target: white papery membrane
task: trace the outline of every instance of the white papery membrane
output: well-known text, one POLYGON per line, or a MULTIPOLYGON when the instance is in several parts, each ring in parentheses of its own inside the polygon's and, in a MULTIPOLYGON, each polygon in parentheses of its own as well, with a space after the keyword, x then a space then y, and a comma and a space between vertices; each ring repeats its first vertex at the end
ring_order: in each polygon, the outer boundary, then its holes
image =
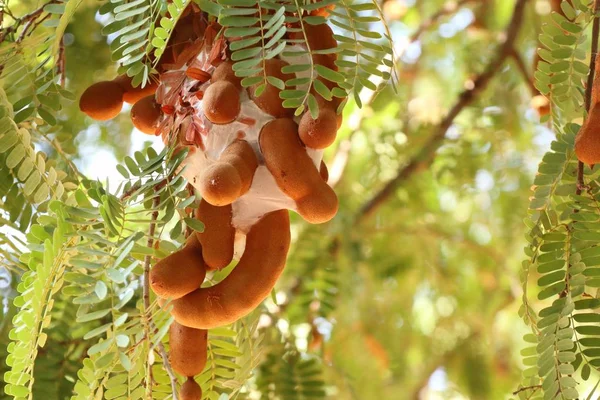
MULTIPOLYGON (((193 117, 197 129, 190 135, 200 135, 200 140, 196 137, 183 164, 185 168, 183 175, 197 191, 200 187, 200 177, 206 168, 217 161, 225 149, 236 139, 243 139, 251 145, 257 157, 259 165, 256 171, 249 191, 232 204, 233 218, 232 223, 236 230, 234 259, 239 259, 243 253, 245 245, 245 236, 250 229, 261 217, 270 212, 281 209, 296 211, 297 207, 294 200, 282 192, 271 173, 264 164, 258 141, 261 128, 275 118, 261 110, 248 95, 247 89, 240 89, 240 112, 235 120, 227 124, 213 124, 204 116, 202 101, 194 96, 189 97, 184 94, 195 87, 199 81, 186 77, 183 82, 183 95, 178 99, 191 100, 193 109, 193 117)), ((204 48, 189 66, 199 68, 212 75, 215 68, 208 60, 210 49, 204 48)), ((317 169, 319 169, 324 150, 306 148, 307 153, 312 160, 317 169)), ((301 56, 287 57, 280 58, 291 64, 310 64, 311 60, 307 53, 301 56)), ((161 86, 168 93, 174 86, 166 79, 161 86)), ((176 131, 181 127, 182 121, 175 120, 170 130, 176 131)), ((198 91, 205 91, 211 83, 210 81, 199 86, 198 91)), ((289 46, 284 51, 300 51, 299 46, 289 46)), ((311 72, 305 71, 297 77, 309 77, 311 72)), ((187 65, 178 70, 184 77, 187 65)), ((299 122, 300 117, 296 117, 294 121, 299 122)))

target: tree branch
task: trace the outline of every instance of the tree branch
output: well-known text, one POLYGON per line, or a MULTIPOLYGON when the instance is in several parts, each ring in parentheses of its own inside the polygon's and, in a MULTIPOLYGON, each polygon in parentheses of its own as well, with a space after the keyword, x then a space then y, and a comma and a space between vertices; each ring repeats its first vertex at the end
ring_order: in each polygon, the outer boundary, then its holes
MULTIPOLYGON (((361 124, 364 119, 369 108, 375 99, 374 92, 369 91, 369 97, 362 101, 365 105, 361 110, 358 120, 353 122, 352 131, 347 138, 340 142, 332 162, 331 161, 330 175, 328 183, 331 187, 335 187, 341 180, 350 156, 352 138, 359 129, 361 124)), ((396 58, 396 63, 398 63, 406 49, 413 43, 418 41, 422 34, 438 22, 442 18, 455 12, 467 4, 477 0, 462 0, 460 1, 449 1, 438 11, 423 21, 413 33, 408 38, 397 51, 396 58)))
POLYGON ((32 12, 23 16, 19 18, 15 18, 15 23, 12 25, 0 31, 0 44, 4 41, 8 35, 16 33, 19 28, 22 24, 25 24, 23 28, 16 41, 18 43, 22 41, 33 26, 34 28, 46 18, 49 14, 43 17, 42 21, 37 21, 44 11, 44 9, 47 5, 54 4, 58 3, 58 0, 51 0, 32 12))
MULTIPOLYGON (((585 104, 586 110, 589 114, 592 104, 597 104, 600 99, 598 97, 597 90, 593 90, 594 82, 595 78, 600 78, 600 62, 598 52, 598 43, 600 31, 600 20, 597 15, 600 9, 600 0, 596 0, 593 7, 594 17, 592 32, 591 52, 589 70, 585 94, 585 104)), ((582 192, 585 184, 584 179, 584 163, 580 161, 578 162, 577 177, 577 185, 576 194, 579 196, 582 192)))
POLYGON ((541 94, 535 86, 533 77, 529 75, 528 69, 522 57, 516 48, 512 47, 510 55, 515 63, 525 82, 529 88, 533 97, 541 94))
POLYGON ((433 160, 435 153, 442 144, 447 131, 453 123, 455 118, 467 107, 472 104, 478 94, 487 87, 489 83, 499 70, 504 62, 511 53, 516 39, 522 25, 523 17, 527 0, 517 0, 514 9, 512 17, 506 32, 506 39, 499 47, 496 55, 481 74, 476 77, 471 87, 462 92, 459 96, 457 101, 435 130, 433 134, 417 154, 404 166, 399 169, 396 177, 390 181, 376 194, 362 206, 355 221, 356 225, 371 216, 394 192, 399 185, 410 178, 415 174, 427 168, 433 160))

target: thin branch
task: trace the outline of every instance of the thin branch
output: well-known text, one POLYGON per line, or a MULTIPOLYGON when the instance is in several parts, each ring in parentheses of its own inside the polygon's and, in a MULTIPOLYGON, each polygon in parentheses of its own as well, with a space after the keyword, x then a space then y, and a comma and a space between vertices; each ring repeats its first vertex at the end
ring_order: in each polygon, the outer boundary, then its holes
POLYGON ((541 385, 531 385, 533 386, 528 386, 520 388, 512 393, 513 395, 517 395, 522 392, 530 390, 536 391, 540 389, 541 389, 541 385))
MULTIPOLYGON (((150 284, 149 275, 150 271, 151 255, 146 255, 144 259, 143 272, 143 294, 144 314, 146 314, 150 307, 150 284)), ((154 237, 156 226, 156 222, 158 218, 158 210, 152 212, 151 217, 151 222, 148 231, 147 248, 152 249, 154 245, 154 237)), ((148 380, 148 387, 152 390, 153 381, 152 366, 149 362, 147 366, 146 376, 148 380)), ((153 209, 157 209, 160 199, 157 195, 153 200, 153 209)), ((147 325, 150 326, 150 317, 147 325)), ((151 340, 149 334, 147 340, 151 340)), ((163 362, 168 359, 163 358, 163 362)))
POLYGON ((533 77, 529 75, 528 69, 521 55, 516 48, 512 48, 510 55, 517 67, 529 89, 533 97, 534 96, 541 95, 539 91, 535 86, 533 77))
POLYGON ((417 154, 404 166, 399 169, 396 177, 390 181, 376 194, 362 206, 355 221, 358 224, 373 214, 395 191, 400 184, 410 178, 416 173, 426 169, 433 160, 435 152, 441 147, 446 133, 453 123, 455 118, 467 107, 473 103, 479 93, 486 88, 491 80, 498 72, 504 62, 510 54, 522 25, 525 6, 528 0, 517 0, 510 23, 506 31, 506 38, 504 42, 499 48, 496 55, 482 73, 476 77, 471 86, 460 94, 457 101, 435 130, 433 134, 417 154))
POLYGON ((41 22, 47 18, 49 14, 43 17, 41 21, 38 21, 38 18, 44 13, 44 9, 47 5, 59 3, 59 0, 51 0, 32 12, 21 17, 16 19, 14 24, 4 29, 0 33, 0 43, 4 41, 9 34, 16 33, 20 26, 24 24, 24 26, 16 41, 18 43, 22 41, 30 30, 38 26, 41 22))
POLYGON ((417 41, 421 34, 428 29, 433 25, 438 22, 438 20, 455 12, 466 4, 477 1, 475 0, 461 0, 459 1, 449 1, 437 12, 422 22, 415 32, 410 36, 409 40, 411 43, 417 41))
POLYGON ((173 400, 178 400, 177 387, 177 379, 175 374, 170 364, 166 350, 162 342, 157 344, 158 351, 163 361, 163 365, 166 371, 169 376, 172 390, 172 396, 173 400))
MULTIPOLYGON (((368 90, 367 97, 363 101, 364 106, 362 108, 358 119, 353 124, 354 128, 347 138, 340 142, 331 164, 330 175, 328 182, 330 186, 334 187, 340 182, 342 178, 349 160, 352 138, 358 130, 375 98, 375 92, 368 90)), ((439 22, 440 19, 457 11, 462 7, 477 0, 462 0, 460 1, 449 1, 438 11, 422 22, 419 26, 408 38, 396 52, 396 59, 395 63, 398 64, 405 50, 413 43, 419 40, 422 34, 434 25, 439 22)))
MULTIPOLYGON (((589 113, 592 106, 598 103, 599 100, 597 90, 593 90, 594 82, 595 78, 600 78, 600 62, 598 52, 598 45, 600 30, 600 19, 597 15, 600 9, 600 0, 596 0, 594 4, 594 18, 592 32, 591 52, 589 70, 586 89, 585 92, 585 104, 587 113, 589 113)), ((580 161, 578 162, 577 177, 577 185, 576 194, 579 195, 582 193, 585 183, 584 182, 584 163, 580 161)))
POLYGON ((61 87, 65 88, 66 78, 66 57, 65 53, 64 34, 61 38, 59 47, 57 65, 57 69, 60 81, 61 87))

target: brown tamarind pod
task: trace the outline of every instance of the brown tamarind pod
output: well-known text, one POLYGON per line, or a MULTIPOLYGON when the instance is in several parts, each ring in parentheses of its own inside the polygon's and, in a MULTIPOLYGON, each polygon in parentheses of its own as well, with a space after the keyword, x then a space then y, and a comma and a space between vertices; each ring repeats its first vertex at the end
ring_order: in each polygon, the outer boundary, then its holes
POLYGON ((575 152, 580 162, 591 165, 600 164, 600 104, 596 104, 592 108, 589 113, 575 140, 575 152))
POLYGON ((321 161, 320 167, 319 170, 320 176, 322 177, 323 181, 327 182, 329 178, 329 172, 327 166, 324 161, 321 161))
POLYGON ((244 140, 237 140, 232 142, 223 152, 217 162, 207 167, 199 178, 200 184, 199 190, 203 198, 212 205, 219 206, 230 204, 244 194, 250 189, 255 171, 258 166, 258 161, 252 147, 244 140))
POLYGON ((80 98, 79 105, 80 110, 85 113, 93 119, 103 121, 111 119, 117 116, 121 111, 123 103, 123 89, 117 83, 110 81, 102 81, 93 84, 86 89, 80 98))
POLYGON ((217 66, 214 71, 211 78, 211 82, 223 81, 227 81, 232 83, 237 87, 241 87, 241 82, 242 78, 236 76, 233 70, 232 66, 233 66, 232 62, 228 61, 224 61, 217 66))
POLYGON ((161 106, 156 102, 154 94, 149 96, 145 97, 134 104, 131 110, 131 118, 134 126, 143 133, 154 135, 156 130, 159 125, 162 115, 161 106))
POLYGON ((328 221, 334 217, 338 208, 338 200, 335 193, 322 179, 319 172, 306 152, 298 135, 297 126, 291 119, 276 119, 266 124, 260 132, 259 143, 265 162, 266 166, 273 176, 280 189, 296 202, 297 211, 308 223, 322 223, 328 221))
POLYGON ((201 244, 193 234, 188 239, 184 247, 159 261, 150 271, 149 277, 151 288, 158 297, 176 299, 181 297, 198 289, 204 280, 206 273, 206 267, 203 260, 201 244))
POLYGON ((179 393, 179 400, 202 400, 202 392, 201 387, 194 381, 193 377, 189 377, 186 381, 182 386, 179 393))
POLYGON ((170 326, 169 335, 169 343, 170 347, 169 356, 169 360, 173 369, 178 373, 184 376, 191 377, 202 373, 206 364, 207 356, 207 331, 202 329, 197 329, 182 325, 175 320, 170 326))
MULTIPOLYGON (((335 48, 337 47, 337 42, 333 35, 333 31, 328 24, 322 24, 316 25, 304 24, 304 31, 295 32, 290 35, 291 39, 301 40, 305 40, 311 51, 318 50, 325 50, 335 48)), ((337 57, 334 53, 326 55, 334 59, 337 57)))
MULTIPOLYGON (((249 94, 252 99, 260 109, 274 117, 278 118, 283 117, 291 117, 294 111, 293 109, 283 107, 282 102, 283 101, 279 96, 281 90, 273 85, 268 84, 260 96, 256 96, 256 90, 260 83, 249 88, 249 94)), ((294 73, 284 73, 280 70, 289 64, 282 60, 273 58, 265 61, 265 69, 264 73, 268 76, 278 78, 285 82, 285 81, 296 78, 294 73)))
POLYGON ((180 324, 200 329, 208 329, 230 324, 246 315, 257 307, 270 293, 284 268, 290 243, 290 226, 288 210, 278 210, 265 215, 247 233, 245 250, 238 264, 226 278, 212 287, 201 288, 183 297, 172 302, 171 314, 180 324))
POLYGON ((141 85, 137 87, 133 87, 132 82, 132 78, 123 73, 112 81, 115 82, 122 88, 124 92, 123 97, 123 101, 133 105, 145 97, 152 95, 155 93, 158 87, 158 82, 152 80, 146 83, 146 84, 142 89, 141 85))
POLYGON ((331 145, 335 140, 338 127, 337 114, 331 108, 325 107, 320 107, 317 118, 313 120, 311 113, 308 111, 304 113, 300 120, 298 130, 300 138, 304 144, 308 147, 316 149, 323 149, 331 145))
POLYGON ((231 82, 223 80, 212 83, 204 92, 202 105, 206 117, 212 122, 216 124, 226 124, 231 122, 236 119, 241 109, 240 100, 240 94, 238 88, 231 82))
POLYGON ((196 213, 196 218, 200 220, 204 223, 204 232, 194 232, 198 240, 202 245, 202 254, 204 261, 209 269, 221 269, 227 266, 232 261, 234 252, 235 229, 232 225, 232 205, 218 207, 209 204, 206 200, 202 199, 196 213))

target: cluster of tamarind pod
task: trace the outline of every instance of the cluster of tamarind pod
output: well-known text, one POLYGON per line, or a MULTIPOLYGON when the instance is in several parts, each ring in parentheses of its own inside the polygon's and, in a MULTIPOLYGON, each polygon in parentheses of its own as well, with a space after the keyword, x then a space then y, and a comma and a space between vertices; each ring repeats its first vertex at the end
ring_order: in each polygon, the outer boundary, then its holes
MULTIPOLYGON (((260 94, 252 87, 244 88, 234 72, 226 39, 217 23, 210 21, 193 3, 180 18, 163 56, 157 63, 158 79, 143 88, 134 88, 126 76, 91 85, 81 96, 80 109, 95 120, 108 120, 120 113, 123 102, 133 103, 131 118, 135 127, 146 134, 161 135, 165 144, 179 148, 188 147, 183 174, 201 197, 194 216, 205 224, 203 232, 192 232, 181 249, 157 262, 150 271, 150 284, 161 305, 167 305, 174 319, 169 334, 171 367, 187 379, 180 389, 180 400, 201 399, 202 391, 193 378, 204 370, 207 357, 207 330, 232 323, 251 312, 269 295, 284 268, 291 238, 288 210, 294 210, 308 223, 323 223, 334 217, 338 208, 338 198, 327 182, 327 169, 322 160, 323 150, 334 142, 342 118, 337 111, 343 99, 336 97, 325 99, 312 89, 320 108, 316 119, 308 110, 299 116, 294 116, 294 110, 283 106, 279 88, 269 84, 260 94), (208 271, 223 269, 235 259, 240 260, 226 278, 211 286, 203 286, 208 271)), ((287 57, 281 54, 262 63, 265 75, 289 81, 301 76, 284 67, 300 62, 320 64, 337 71, 335 53, 287 57)), ((306 25, 304 30, 290 29, 287 34, 288 48, 306 47, 305 36, 311 50, 325 50, 337 46, 330 26, 324 25, 306 25)), ((324 84, 331 89, 337 85, 323 79, 324 84)))

